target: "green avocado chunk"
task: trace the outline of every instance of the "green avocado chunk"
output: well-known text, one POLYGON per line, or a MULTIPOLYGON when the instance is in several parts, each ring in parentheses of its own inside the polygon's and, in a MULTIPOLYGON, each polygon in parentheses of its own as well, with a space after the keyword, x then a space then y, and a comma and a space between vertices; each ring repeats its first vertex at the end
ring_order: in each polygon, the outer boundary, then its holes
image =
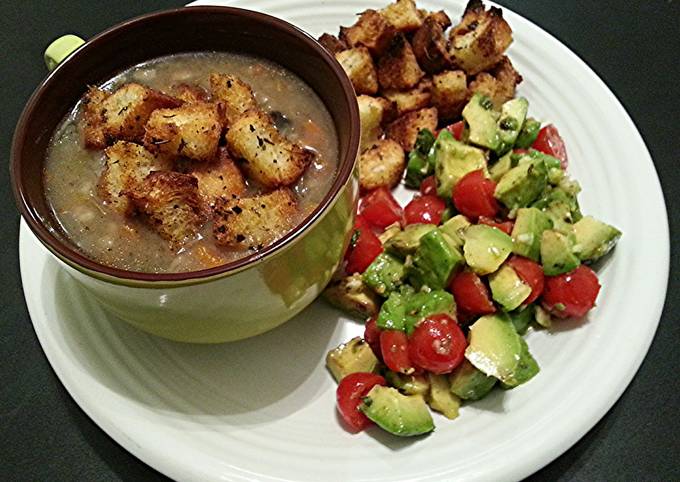
POLYGON ((401 285, 406 275, 406 270, 403 263, 399 259, 392 255, 387 253, 380 253, 362 275, 363 282, 381 296, 387 296, 401 285))
POLYGON ((428 316, 439 313, 454 315, 456 311, 456 307, 453 295, 443 290, 435 290, 428 292, 406 293, 392 292, 381 308, 376 321, 377 326, 381 329, 392 329, 405 331, 411 333, 418 322, 428 316))
POLYGON ((532 159, 527 162, 520 162, 517 166, 512 168, 500 178, 494 193, 495 197, 510 209, 525 207, 531 204, 544 190, 547 184, 547 169, 542 159, 532 159))
POLYGON ((434 169, 434 159, 432 155, 432 148, 435 141, 435 137, 431 131, 427 129, 422 129, 418 132, 413 151, 409 153, 407 166, 406 170, 405 181, 406 186, 415 189, 419 188, 422 181, 433 173, 434 169))
POLYGON ((509 317, 503 314, 481 316, 475 323, 470 326, 469 337, 469 344, 465 352, 465 356, 469 362, 486 375, 495 377, 501 381, 512 380, 519 363, 522 352, 521 337, 517 334, 509 317))
POLYGON ((442 233, 451 244, 460 249, 464 244, 464 232, 472 223, 463 215, 459 214, 454 216, 442 224, 439 228, 442 233))
POLYGON ((530 286, 525 283, 511 266, 504 264, 495 272, 489 276, 489 284, 492 294, 492 298, 507 311, 511 311, 519 307, 529 296, 532 290, 530 286))
POLYGON ((528 149, 535 141, 537 137, 541 127, 541 123, 534 118, 529 117, 525 121, 515 142, 515 148, 522 149, 528 149))
POLYGON ((385 241, 385 248, 386 250, 403 258, 407 256, 415 253, 420 243, 422 236, 436 229, 436 226, 432 224, 410 224, 405 227, 403 231, 397 233, 385 241))
POLYGON ((390 433, 399 436, 412 436, 424 434, 434 430, 434 423, 423 397, 415 395, 410 396, 404 395, 394 388, 376 385, 368 393, 359 406, 359 410, 380 427, 390 433))
POLYGON ((524 335, 526 333, 531 322, 535 319, 536 306, 532 304, 527 306, 519 308, 515 310, 508 313, 515 328, 515 329, 520 336, 524 335))
POLYGON ((440 230, 436 229, 427 233, 420 238, 420 242, 408 271, 409 280, 416 289, 426 286, 432 289, 441 289, 448 285, 450 279, 455 270, 463 264, 463 257, 458 248, 449 243, 440 230))
POLYGON ((516 155, 509 151, 508 153, 499 158, 494 164, 489 167, 489 171, 490 177, 493 181, 497 183, 503 175, 505 175, 509 170, 517 165, 516 155))
POLYGON ((500 142, 498 146, 495 150, 496 154, 500 156, 511 150, 516 142, 526 118, 529 104, 525 98, 520 97, 508 101, 504 103, 501 109, 501 114, 497 124, 498 128, 498 134, 500 138, 500 142))
MULTIPOLYGON (((502 143, 497 124, 499 114, 493 110, 493 102, 486 96, 479 93, 475 93, 462 111, 462 115, 469 127, 469 142, 476 145, 492 150, 496 151, 502 143)), ((517 126, 519 130, 521 124, 517 126)))
POLYGON ((379 296, 363 282, 362 276, 358 273, 351 275, 332 282, 323 292, 324 298, 331 304, 343 310, 352 316, 363 319, 376 315, 379 311, 379 296))
POLYGON ((593 262, 605 255, 615 246, 622 233, 617 229, 590 216, 585 216, 574 224, 573 228, 575 240, 575 244, 573 248, 574 253, 578 256, 581 261, 593 262))
POLYGON ((437 192, 440 197, 447 199, 451 199, 454 187, 461 178, 467 174, 480 169, 487 173, 487 165, 485 153, 480 149, 463 143, 456 140, 448 130, 442 130, 439 135, 434 145, 435 175, 437 183, 437 192))
POLYGON ((539 365, 530 353, 526 341, 520 337, 521 348, 522 348, 519 362, 516 369, 512 375, 504 380, 503 379, 502 386, 504 388, 513 388, 522 384, 528 381, 536 375, 540 370, 539 365))
POLYGON ((543 232, 541 244, 541 259, 544 273, 549 276, 554 276, 571 271, 580 265, 580 259, 572 252, 572 243, 568 236, 555 230, 547 230, 543 232))
POLYGON ((465 260, 475 273, 482 275, 491 273, 497 270, 510 254, 513 246, 512 240, 510 236, 496 228, 485 225, 474 225, 467 228, 465 232, 464 254, 465 260))
POLYGON ((460 398, 451 391, 449 381, 447 376, 428 372, 430 384, 430 390, 426 399, 427 404, 433 409, 441 413, 447 418, 452 420, 458 417, 461 403, 460 398))
POLYGON ((482 398, 488 394, 497 382, 496 378, 486 375, 475 367, 466 358, 449 376, 450 388, 451 392, 462 399, 467 400, 477 400, 482 398))
POLYGON ((532 208, 521 208, 517 210, 516 218, 512 232, 513 248, 514 253, 528 258, 538 262, 540 257, 540 248, 542 233, 553 226, 549 217, 539 209, 531 207, 532 208))
POLYGON ((419 395, 424 396, 429 392, 430 386, 429 380, 426 375, 418 374, 407 375, 388 370, 385 372, 385 378, 389 385, 398 389, 407 395, 419 395))
POLYGON ((537 305, 535 308, 535 320, 538 325, 544 328, 550 328, 552 325, 552 319, 550 314, 548 311, 537 305))
POLYGON ((328 352, 326 359, 326 365, 338 382, 351 373, 362 372, 374 372, 378 366, 379 362, 369 345, 360 337, 355 337, 348 342, 339 346, 328 352))

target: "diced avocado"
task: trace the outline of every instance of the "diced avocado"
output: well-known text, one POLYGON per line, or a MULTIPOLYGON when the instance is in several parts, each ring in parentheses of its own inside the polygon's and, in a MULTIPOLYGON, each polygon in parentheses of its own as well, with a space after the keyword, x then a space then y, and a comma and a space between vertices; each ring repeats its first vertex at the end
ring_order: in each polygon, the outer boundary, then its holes
POLYGON ((540 255, 540 246, 543 231, 552 228, 552 223, 549 217, 539 209, 533 208, 521 208, 517 210, 515 222, 512 232, 513 248, 513 252, 538 262, 540 255))
POLYGON ((516 167, 512 168, 500 178, 494 193, 495 197, 510 209, 525 207, 532 203, 543 191, 547 184, 547 170, 544 162, 540 159, 533 159, 529 162, 519 163, 516 167))
POLYGON ((541 244, 541 259, 544 273, 549 276, 554 276, 571 271, 580 265, 580 259, 572 252, 572 243, 566 235, 555 230, 547 230, 543 232, 541 244))
POLYGON ((498 148, 495 149, 496 154, 501 155, 511 150, 515 143, 519 135, 521 129, 525 121, 528 110, 528 101, 524 98, 519 97, 508 101, 504 103, 501 109, 501 114, 497 124, 500 141, 498 148))
POLYGON ((397 291, 393 291, 381 306, 376 322, 377 328, 384 329, 405 330, 406 308, 405 303, 408 296, 397 291))
POLYGON ((469 339, 469 344, 465 352, 465 356, 472 365, 487 375, 492 376, 502 381, 510 380, 518 366, 522 351, 521 338, 516 332, 512 323, 507 315, 495 314, 480 317, 475 323, 470 326, 469 339))
POLYGON ((531 293, 531 288, 522 280, 511 266, 504 264, 496 271, 489 276, 489 285, 491 289, 493 299, 502 306, 504 310, 509 311, 513 310, 520 306, 522 302, 528 298, 531 293))
POLYGON ((482 169, 486 173, 487 165, 484 151, 475 147, 465 144, 456 140, 448 130, 441 130, 434 147, 435 173, 437 184, 437 192, 440 197, 447 199, 452 197, 453 188, 461 178, 470 172, 482 169))
POLYGON ((414 254, 420 243, 421 237, 425 234, 436 229, 436 226, 432 224, 410 224, 405 227, 404 230, 394 235, 385 242, 385 249, 401 257, 404 257, 410 254, 414 254))
POLYGON ((537 305, 535 308, 535 320, 537 324, 545 328, 550 328, 552 325, 552 321, 550 313, 548 311, 537 305))
POLYGON ((460 398, 451 391, 449 381, 447 376, 428 373, 430 384, 430 390, 428 395, 426 401, 431 408, 441 413, 447 418, 452 420, 458 417, 461 403, 460 398))
POLYGON ((463 215, 458 215, 454 216, 439 227, 440 231, 442 232, 450 243, 459 248, 462 248, 464 244, 464 233, 467 228, 471 226, 471 222, 463 215))
POLYGON ((573 226, 574 218, 569 202, 559 200, 551 202, 543 211, 549 218, 552 224, 552 229, 566 235, 571 236, 573 235, 573 226))
POLYGON ((455 317, 456 311, 456 306, 454 298, 451 293, 441 290, 434 290, 429 292, 418 292, 408 296, 405 300, 405 321, 404 326, 406 331, 410 334, 415 328, 416 324, 426 317, 436 314, 448 314, 455 317))
POLYGON ((501 143, 499 132, 497 125, 498 113, 493 108, 493 104, 489 98, 479 93, 475 93, 462 111, 462 115, 469 127, 469 142, 476 145, 492 150, 496 151, 501 143))
POLYGON ((515 328, 515 329, 520 336, 524 335, 527 331, 530 324, 535 318, 535 305, 532 304, 527 306, 519 308, 509 313, 508 313, 515 328))
POLYGON ((458 249, 447 241, 441 231, 436 229, 422 236, 411 265, 408 269, 409 280, 416 289, 426 286, 432 289, 441 289, 446 286, 455 270, 463 264, 463 257, 458 249))
POLYGON ((465 400, 477 400, 482 398, 488 394, 496 383, 497 379, 491 376, 488 376, 476 368, 466 358, 449 376, 450 389, 452 393, 465 400))
POLYGON ((378 237, 382 244, 385 245, 389 239, 390 239, 401 232, 401 227, 399 221, 388 226, 382 233, 378 235, 378 237))
POLYGON ((433 133, 427 129, 422 129, 418 132, 414 148, 409 154, 406 172, 405 181, 406 186, 411 188, 418 189, 424 178, 432 174, 434 170, 434 159, 431 152, 435 139, 433 133))
POLYGON ((382 296, 387 296, 401 285, 406 275, 406 270, 403 263, 399 259, 392 255, 387 253, 381 253, 369 266, 363 274, 362 278, 365 284, 382 296))
POLYGON ((325 299, 331 304, 343 310, 356 317, 364 319, 371 316, 378 314, 379 308, 379 296, 363 282, 361 274, 357 273, 340 279, 331 283, 323 292, 325 299))
POLYGON ((371 420, 388 432, 398 436, 413 436, 427 433, 434 430, 434 423, 423 397, 415 395, 410 396, 404 395, 394 388, 376 385, 368 393, 359 406, 360 410, 371 420))
POLYGON ((522 149, 528 149, 535 141, 537 137, 541 127, 541 123, 533 118, 529 117, 525 121, 515 142, 515 148, 522 149))
POLYGON ((524 339, 520 338, 522 349, 518 365, 513 374, 502 382, 503 388, 513 388, 528 381, 536 375, 540 370, 539 365, 530 353, 526 342, 524 339))
POLYGON ((508 152, 496 161, 489 169, 490 178, 495 182, 498 182, 502 176, 506 174, 509 170, 517 165, 517 163, 512 152, 508 152))
POLYGON ((573 248, 574 253, 583 261, 593 262, 608 253, 616 244, 621 235, 619 230, 590 216, 585 216, 573 225, 575 240, 575 244, 573 248))
POLYGON ((473 225, 466 229, 465 234, 464 254, 465 260, 475 273, 482 275, 494 272, 505 260, 511 252, 513 246, 511 237, 497 228, 484 225, 473 225))
POLYGON ((429 392, 430 384, 427 376, 420 374, 407 375, 388 370, 385 374, 385 378, 389 385, 398 389, 407 395, 419 395, 424 396, 429 392))
POLYGON ((362 372, 374 372, 378 366, 379 362, 369 345, 361 337, 355 337, 348 342, 340 345, 327 353, 326 360, 326 365, 338 382, 351 373, 362 372))

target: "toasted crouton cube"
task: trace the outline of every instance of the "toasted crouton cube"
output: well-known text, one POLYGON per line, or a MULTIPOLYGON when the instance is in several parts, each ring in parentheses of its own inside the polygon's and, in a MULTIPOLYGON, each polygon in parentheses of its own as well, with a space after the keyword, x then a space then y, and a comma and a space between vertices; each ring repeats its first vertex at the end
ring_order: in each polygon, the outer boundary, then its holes
POLYGON ((222 131, 222 112, 219 104, 209 103, 194 103, 171 109, 157 109, 151 115, 146 125, 146 133, 144 137, 144 144, 149 150, 169 155, 187 157, 194 160, 205 161, 212 159, 216 156, 218 145, 222 131))
POLYGON ((376 69, 370 54, 368 50, 364 47, 357 47, 340 52, 334 55, 343 68, 351 81, 357 94, 365 94, 372 95, 378 92, 378 83, 376 69))
POLYGON ((418 132, 422 129, 428 129, 434 132, 436 129, 438 121, 438 116, 436 108, 431 107, 408 113, 400 117, 389 125, 386 130, 386 136, 398 142, 407 153, 412 150, 414 146, 418 132))
POLYGON ((360 186, 362 190, 371 190, 380 187, 386 187, 391 188, 397 185, 401 179, 406 165, 404 151, 398 142, 390 139, 377 140, 370 148, 360 155, 358 163, 360 186))
POLYGON ((460 115, 468 98, 468 91, 466 77, 465 73, 460 70, 455 71, 446 71, 433 76, 432 103, 436 108, 441 119, 452 119, 460 115))
POLYGON ((498 111, 501 108, 502 104, 515 97, 516 85, 522 81, 521 77, 514 68, 506 56, 502 61, 490 71, 479 73, 470 84, 469 90, 470 94, 477 92, 481 93, 489 97, 498 111))
POLYGON ((198 85, 191 85, 183 83, 172 87, 171 91, 174 97, 186 103, 191 103, 206 102, 210 99, 207 91, 198 85))
POLYGON ((505 98, 504 102, 515 97, 516 86, 522 82, 522 77, 514 68, 510 60, 507 56, 504 56, 499 63, 494 66, 489 72, 496 78, 500 85, 499 93, 501 93, 505 98))
POLYGON ((431 91, 432 83, 430 79, 423 79, 414 89, 403 91, 388 90, 383 92, 383 96, 390 101, 394 102, 396 106, 398 115, 402 115, 409 112, 430 106, 431 96, 431 91))
POLYGON ((417 8, 414 0, 396 0, 380 11, 385 18, 397 31, 408 32, 418 29, 422 23, 423 19, 421 14, 417 8))
POLYGON ((204 220, 198 189, 198 182, 196 178, 190 175, 169 171, 154 171, 127 193, 138 212, 142 214, 150 226, 163 238, 170 241, 172 247, 176 249, 181 246, 183 242, 195 236, 204 220))
POLYGON ((361 152, 382 136, 383 132, 381 126, 391 118, 391 112, 393 109, 393 104, 389 101, 383 98, 360 95, 357 99, 359 110, 361 126, 361 145, 360 150, 361 152))
POLYGON ((441 26, 444 31, 453 24, 452 23, 448 15, 442 10, 434 12, 430 12, 426 17, 431 18, 441 26))
POLYGON ((429 16, 425 20, 422 25, 416 32, 413 37, 413 51, 419 64, 425 72, 432 74, 440 72, 450 66, 451 60, 447 48, 447 41, 444 34, 444 30, 438 21, 433 17, 429 16))
POLYGON ((237 77, 229 74, 214 73, 210 75, 210 85, 214 100, 222 102, 224 106, 224 115, 228 125, 230 125, 238 119, 238 117, 248 110, 258 108, 257 102, 250 86, 237 77))
POLYGON ((217 158, 209 162, 201 163, 189 162, 185 173, 190 174, 197 178, 199 193, 203 201, 205 206, 212 206, 218 197, 229 197, 234 198, 243 196, 246 191, 246 186, 244 177, 234 160, 230 156, 226 147, 220 147, 217 158))
POLYGON ((369 50, 371 54, 379 56, 387 49, 395 33, 395 29, 385 18, 382 14, 374 10, 369 9, 363 12, 357 21, 352 27, 340 27, 340 39, 344 41, 349 47, 355 47, 364 46, 369 50))
POLYGON ((382 89, 390 89, 405 90, 414 87, 420 80, 423 77, 424 73, 419 66, 410 43, 402 33, 395 36, 387 51, 378 61, 377 68, 378 80, 382 89))
POLYGON ((237 157, 245 160, 244 168, 249 176, 266 187, 271 188, 290 185, 297 181, 313 158, 313 153, 288 140, 277 131, 270 116, 259 110, 250 110, 245 113, 231 126, 226 136, 227 143, 231 153, 237 157))
POLYGON ((450 54, 456 64, 470 75, 474 75, 487 69, 496 64, 501 58, 512 41, 512 30, 503 18, 501 10, 495 7, 485 10, 482 2, 478 0, 471 0, 467 6, 461 23, 453 28, 450 34, 450 54))
POLYGON ((110 95, 102 94, 95 89, 90 89, 85 98, 86 103, 83 114, 83 126, 84 140, 87 147, 92 148, 103 148, 117 140, 141 141, 144 135, 144 127, 152 112, 157 109, 178 107, 182 102, 162 93, 136 83, 129 83, 122 86, 110 95))
POLYGON ((217 200, 213 210, 213 233, 217 244, 241 250, 259 250, 282 236, 293 226, 297 207, 296 199, 292 191, 286 188, 280 188, 268 194, 247 198, 234 199, 221 197, 217 200))
POLYGON ((324 33, 319 37, 318 41, 327 51, 333 55, 337 53, 347 49, 348 47, 346 43, 335 36, 327 33, 324 33))
POLYGON ((162 158, 158 158, 142 146, 137 144, 125 141, 119 141, 105 149, 106 161, 98 183, 98 190, 99 196, 118 212, 125 214, 130 213, 132 207, 128 198, 123 193, 132 189, 152 171, 170 168, 170 163, 162 158))

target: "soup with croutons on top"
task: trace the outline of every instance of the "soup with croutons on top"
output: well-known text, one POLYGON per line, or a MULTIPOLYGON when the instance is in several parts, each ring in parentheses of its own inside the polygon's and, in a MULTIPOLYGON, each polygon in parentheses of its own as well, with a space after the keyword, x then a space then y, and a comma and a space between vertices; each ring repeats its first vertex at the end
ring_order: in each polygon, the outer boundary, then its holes
POLYGON ((159 58, 134 66, 98 87, 90 87, 70 114, 62 122, 52 138, 44 170, 44 183, 47 199, 64 232, 85 255, 104 265, 131 271, 158 273, 188 272, 218 266, 260 250, 299 224, 321 202, 334 180, 338 162, 338 142, 331 116, 313 89, 293 73, 270 61, 242 54, 210 52, 181 54, 159 58))

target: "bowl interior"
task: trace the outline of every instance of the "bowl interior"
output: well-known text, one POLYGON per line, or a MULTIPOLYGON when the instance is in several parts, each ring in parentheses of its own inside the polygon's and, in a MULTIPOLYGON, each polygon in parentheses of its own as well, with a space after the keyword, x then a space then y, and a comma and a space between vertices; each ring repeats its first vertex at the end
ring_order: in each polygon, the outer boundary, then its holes
POLYGON ((274 251, 295 237, 324 212, 351 174, 358 148, 359 124, 356 103, 352 86, 335 60, 310 36, 288 23, 264 14, 230 7, 190 7, 151 14, 128 21, 98 35, 52 72, 31 97, 18 124, 13 143, 11 171, 17 204, 28 224, 41 241, 63 258, 78 266, 118 278, 148 281, 177 281, 208 277, 239 268, 274 251), (281 239, 257 253, 216 268, 194 272, 158 274, 132 272, 104 266, 86 257, 74 247, 60 227, 47 204, 43 187, 43 164, 51 137, 59 123, 81 97, 89 85, 99 85, 123 70, 146 60, 176 53, 201 51, 220 51, 237 52, 263 57, 278 63, 296 74, 314 89, 326 106, 334 121, 339 143, 339 168, 331 190, 308 218, 281 239))

